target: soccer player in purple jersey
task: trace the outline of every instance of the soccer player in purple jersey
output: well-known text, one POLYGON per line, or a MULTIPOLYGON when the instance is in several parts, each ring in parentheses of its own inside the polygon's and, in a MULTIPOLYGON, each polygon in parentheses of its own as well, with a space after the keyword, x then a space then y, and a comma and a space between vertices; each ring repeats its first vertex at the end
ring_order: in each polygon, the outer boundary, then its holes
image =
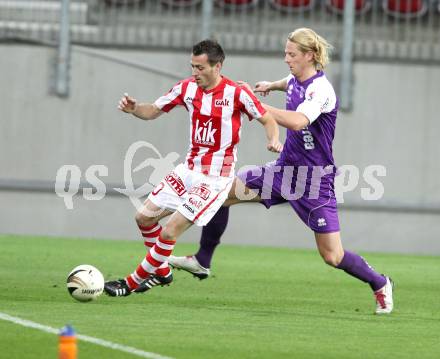
POLYGON ((286 109, 282 110, 267 105, 263 105, 275 118, 279 125, 287 128, 286 142, 279 158, 274 162, 238 174, 227 200, 222 208, 203 229, 199 250, 194 256, 178 257, 171 256, 169 262, 173 267, 185 270, 202 279, 209 277, 212 256, 227 225, 229 210, 227 206, 244 201, 236 190, 241 186, 257 194, 251 201, 260 202, 268 208, 287 201, 301 219, 314 233, 318 250, 324 261, 335 268, 343 270, 352 276, 369 284, 374 293, 376 304, 376 314, 392 313, 393 307, 393 284, 390 278, 378 273, 358 254, 344 250, 342 246, 336 201, 334 191, 335 167, 332 150, 338 106, 338 101, 333 88, 322 70, 329 61, 328 52, 331 46, 320 36, 310 29, 300 28, 289 34, 285 48, 285 63, 289 66, 290 73, 287 77, 275 82, 258 82, 254 91, 265 96, 276 90, 286 92, 286 109))

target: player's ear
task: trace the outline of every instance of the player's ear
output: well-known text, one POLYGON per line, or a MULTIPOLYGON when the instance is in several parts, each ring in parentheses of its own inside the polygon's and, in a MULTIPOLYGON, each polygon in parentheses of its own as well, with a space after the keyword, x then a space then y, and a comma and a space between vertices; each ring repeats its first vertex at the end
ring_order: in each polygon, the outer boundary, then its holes
POLYGON ((216 69, 219 73, 221 71, 222 67, 222 63, 220 62, 218 62, 215 66, 216 69))

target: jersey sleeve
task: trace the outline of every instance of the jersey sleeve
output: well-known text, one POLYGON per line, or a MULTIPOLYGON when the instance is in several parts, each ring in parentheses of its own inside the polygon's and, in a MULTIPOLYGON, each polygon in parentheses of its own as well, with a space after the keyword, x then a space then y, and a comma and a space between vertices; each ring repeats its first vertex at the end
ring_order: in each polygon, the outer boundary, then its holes
POLYGON ((244 88, 241 88, 239 99, 240 104, 242 105, 241 110, 248 116, 249 120, 262 118, 266 111, 261 104, 261 103, 255 96, 252 92, 244 88))
POLYGON ((336 106, 337 99, 333 88, 328 81, 315 81, 307 87, 304 98, 304 101, 297 107, 296 111, 304 114, 309 120, 310 124, 314 122, 322 113, 327 113, 332 111, 336 106))
POLYGON ((159 109, 165 112, 168 112, 178 105, 183 106, 185 105, 183 97, 183 86, 184 86, 183 82, 179 82, 166 94, 158 98, 154 103, 159 109))

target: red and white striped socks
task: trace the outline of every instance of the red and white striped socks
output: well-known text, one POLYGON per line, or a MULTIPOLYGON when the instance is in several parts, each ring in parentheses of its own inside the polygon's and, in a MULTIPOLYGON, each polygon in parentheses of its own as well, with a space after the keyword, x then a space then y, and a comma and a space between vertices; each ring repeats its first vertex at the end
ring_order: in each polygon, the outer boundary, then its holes
POLYGON ((139 229, 141 233, 144 238, 144 245, 149 248, 153 247, 161 232, 162 228, 160 224, 158 223, 155 224, 151 226, 146 226, 138 225, 139 229))
MULTIPOLYGON (((144 226, 138 225, 139 228, 144 239, 144 243, 145 247, 150 248, 154 246, 160 235, 162 227, 159 223, 157 223, 150 226, 144 226)), ((156 274, 160 276, 165 276, 169 274, 170 270, 167 262, 165 262, 157 269, 156 274)))
POLYGON ((132 274, 125 278, 128 285, 131 289, 135 289, 145 280, 149 277, 149 275, 154 273, 160 276, 166 276, 171 272, 167 261, 173 250, 176 240, 166 240, 160 237, 162 227, 157 223, 151 226, 144 226, 138 225, 144 239, 144 243, 146 247, 150 249, 142 262, 132 274))

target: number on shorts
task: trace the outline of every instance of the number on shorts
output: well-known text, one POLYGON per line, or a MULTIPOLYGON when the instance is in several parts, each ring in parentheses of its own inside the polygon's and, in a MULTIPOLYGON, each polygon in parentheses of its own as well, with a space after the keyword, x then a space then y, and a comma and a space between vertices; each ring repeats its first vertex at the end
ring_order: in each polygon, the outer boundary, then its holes
POLYGON ((160 182, 152 192, 152 195, 157 195, 164 187, 164 183, 162 182, 160 182))

